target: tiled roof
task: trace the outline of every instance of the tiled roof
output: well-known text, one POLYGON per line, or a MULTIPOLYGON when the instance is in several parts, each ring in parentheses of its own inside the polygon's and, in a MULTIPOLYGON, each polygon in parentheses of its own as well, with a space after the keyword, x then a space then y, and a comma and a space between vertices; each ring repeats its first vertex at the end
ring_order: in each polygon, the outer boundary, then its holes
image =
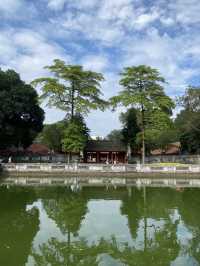
POLYGON ((34 154, 38 154, 45 155, 49 153, 50 151, 48 147, 42 144, 34 143, 25 150, 28 152, 30 152, 34 154))
POLYGON ((180 142, 177 142, 169 144, 165 150, 161 151, 161 149, 156 149, 152 151, 151 152, 152 155, 159 155, 163 154, 170 155, 176 155, 180 153, 180 142))

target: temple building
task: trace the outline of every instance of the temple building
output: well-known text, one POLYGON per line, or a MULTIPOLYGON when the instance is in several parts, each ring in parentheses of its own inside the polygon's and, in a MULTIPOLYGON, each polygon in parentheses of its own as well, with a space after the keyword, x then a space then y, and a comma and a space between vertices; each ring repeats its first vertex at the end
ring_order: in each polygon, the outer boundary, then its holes
POLYGON ((89 140, 84 151, 84 162, 87 163, 112 163, 110 164, 126 163, 127 161, 127 150, 126 145, 125 145, 121 142, 116 142, 104 140, 89 140))

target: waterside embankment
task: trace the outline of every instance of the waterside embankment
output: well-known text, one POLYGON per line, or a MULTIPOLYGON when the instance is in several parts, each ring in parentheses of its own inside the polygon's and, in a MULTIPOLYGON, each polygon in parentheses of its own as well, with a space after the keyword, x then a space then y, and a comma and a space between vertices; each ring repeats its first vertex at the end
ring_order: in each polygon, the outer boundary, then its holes
POLYGON ((3 172, 12 173, 33 173, 37 174, 42 173, 47 173, 51 174, 58 173, 68 174, 77 173, 120 173, 162 173, 168 173, 166 174, 173 173, 171 174, 177 173, 181 173, 194 174, 192 173, 200 174, 200 164, 194 164, 188 165, 184 164, 176 165, 156 165, 126 164, 95 164, 73 163, 69 164, 59 163, 54 164, 52 163, 5 163, 1 165, 3 172))
POLYGON ((21 177, 32 178, 56 178, 60 177, 69 179, 74 177, 91 178, 124 178, 140 179, 145 178, 174 178, 172 177, 181 178, 193 178, 200 179, 200 165, 195 164, 191 165, 144 165, 136 164, 138 165, 130 164, 88 164, 79 163, 67 164, 37 163, 9 163, 1 165, 2 169, 2 178, 17 178, 21 177))

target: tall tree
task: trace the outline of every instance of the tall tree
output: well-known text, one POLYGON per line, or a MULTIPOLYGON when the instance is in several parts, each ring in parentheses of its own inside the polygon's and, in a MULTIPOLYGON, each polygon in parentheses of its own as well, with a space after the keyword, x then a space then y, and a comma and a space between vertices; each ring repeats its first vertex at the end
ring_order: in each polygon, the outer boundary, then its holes
POLYGON ((62 150, 62 140, 64 136, 64 132, 67 121, 63 120, 56 123, 45 125, 42 131, 37 137, 36 141, 43 144, 47 145, 49 149, 59 152, 63 151, 62 150))
POLYGON ((125 113, 121 113, 120 118, 120 120, 123 126, 122 133, 123 137, 123 141, 128 147, 129 145, 132 151, 135 148, 136 144, 136 137, 139 131, 140 131, 138 123, 138 113, 136 109, 134 108, 129 108, 125 113))
POLYGON ((178 102, 183 109, 181 111, 177 116, 176 121, 175 119, 175 124, 179 133, 181 145, 181 148, 183 152, 195 153, 199 153, 200 151, 200 96, 200 89, 199 87, 195 87, 189 86, 186 90, 184 95, 178 99, 178 102))
POLYGON ((76 115, 69 121, 65 130, 64 129, 64 133, 62 141, 62 150, 69 153, 70 156, 71 154, 72 153, 78 153, 82 152, 86 144, 89 137, 89 130, 86 125, 82 116, 80 115, 76 115))
POLYGON ((122 141, 123 139, 122 131, 121 129, 117 130, 119 129, 115 129, 111 131, 106 137, 107 140, 115 142, 122 141))
MULTIPOLYGON (((147 123, 151 117, 151 121, 154 121, 154 117, 162 118, 161 121, 161 126, 165 126, 164 119, 165 116, 166 118, 172 114, 172 109, 174 106, 174 104, 170 97, 166 96, 163 89, 162 85, 165 81, 163 77, 159 73, 156 69, 143 65, 139 65, 141 66, 126 67, 121 74, 122 77, 120 81, 120 85, 124 88, 118 95, 111 98, 111 103, 115 108, 119 103, 126 107, 134 107, 138 110, 139 114, 139 121, 141 133, 142 145, 142 163, 145 164, 145 132, 147 123)), ((156 120, 160 123, 159 119, 156 120)), ((156 125, 157 127, 160 125, 156 125)))
POLYGON ((0 68, 0 148, 6 148, 11 146, 20 147, 26 147, 31 144, 36 135, 42 130, 44 117, 44 111, 40 107, 38 101, 38 97, 37 93, 33 87, 27 84, 21 80, 19 75, 15 71, 11 70, 3 71, 0 68))
POLYGON ((102 93, 100 92, 101 87, 100 82, 104 80, 102 74, 91 71, 84 70, 82 66, 78 65, 68 65, 63 61, 55 59, 53 65, 44 67, 47 69, 55 76, 53 77, 46 77, 35 79, 32 83, 34 86, 41 85, 42 91, 41 99, 48 99, 48 103, 49 107, 54 106, 62 110, 63 110, 73 118, 75 114, 79 113, 82 114, 87 114, 91 110, 99 109, 104 110, 107 104, 107 102, 101 98, 102 93))

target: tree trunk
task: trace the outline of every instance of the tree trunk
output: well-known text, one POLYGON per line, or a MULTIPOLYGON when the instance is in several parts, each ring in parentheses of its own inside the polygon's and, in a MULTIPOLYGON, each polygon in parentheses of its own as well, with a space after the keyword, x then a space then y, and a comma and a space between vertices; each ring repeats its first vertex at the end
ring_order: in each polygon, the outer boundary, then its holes
POLYGON ((146 188, 144 185, 143 192, 144 208, 144 251, 148 250, 147 249, 147 223, 146 208, 146 188))
POLYGON ((141 126, 142 132, 142 163, 144 166, 145 162, 145 133, 144 118, 144 108, 142 104, 142 128, 141 126))
POLYGON ((67 236, 68 249, 67 256, 67 265, 70 265, 70 260, 71 246, 70 247, 71 243, 70 231, 68 229, 67 236))
POLYGON ((72 86, 71 101, 71 119, 75 118, 74 117, 74 96, 75 90, 74 81, 72 81, 72 86))
POLYGON ((142 163, 144 166, 145 162, 145 139, 144 130, 142 130, 142 163))

